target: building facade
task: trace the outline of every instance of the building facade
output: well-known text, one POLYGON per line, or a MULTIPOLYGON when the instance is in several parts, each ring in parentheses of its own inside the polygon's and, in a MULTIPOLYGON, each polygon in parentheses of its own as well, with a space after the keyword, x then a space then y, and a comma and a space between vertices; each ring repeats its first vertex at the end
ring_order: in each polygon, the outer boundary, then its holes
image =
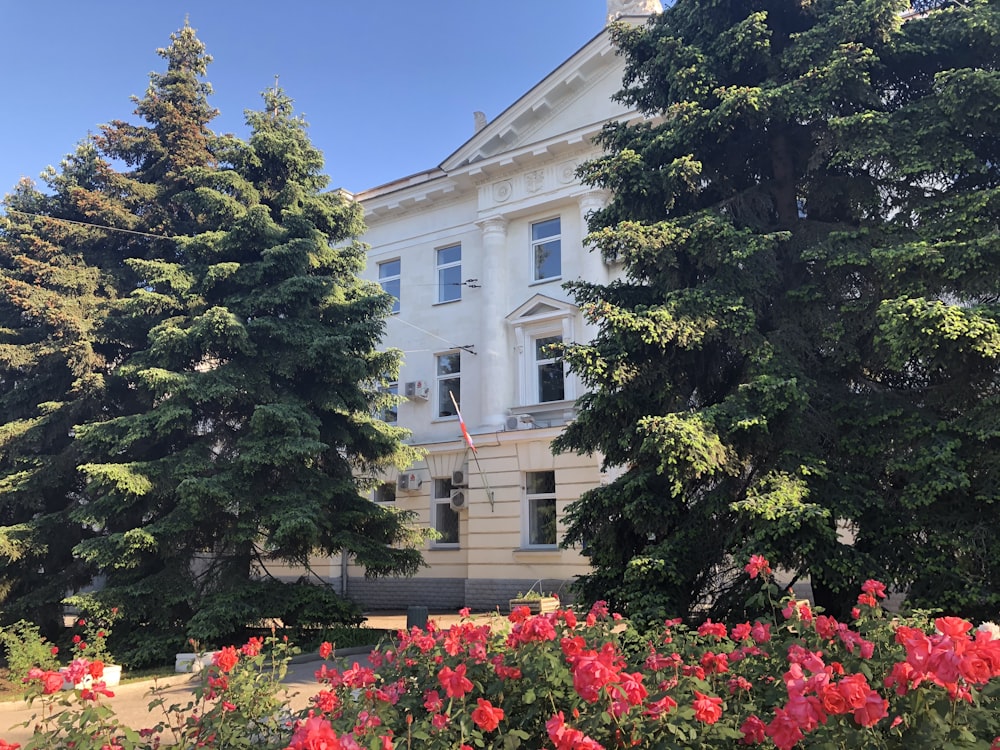
MULTIPOLYGON (((413 578, 365 580, 361 570, 334 560, 313 567, 365 609, 396 609, 416 604, 442 609, 506 607, 507 599, 531 589, 567 593, 567 584, 588 569, 579 549, 560 549, 566 506, 603 480, 599 457, 552 454, 551 443, 573 416, 581 385, 552 354, 552 344, 589 340, 593 334, 562 283, 578 278, 605 284, 620 270, 584 247, 587 214, 604 205, 607 196, 579 183, 575 169, 601 152, 593 140, 606 122, 637 117, 610 97, 620 89, 624 67, 604 30, 490 123, 476 112, 474 135, 435 168, 354 195, 365 209, 369 258, 366 276, 397 298, 384 343, 404 353, 396 391, 405 400, 383 417, 412 431, 411 442, 426 451, 424 460, 382 480, 372 499, 411 511, 438 535, 423 551, 428 567, 413 578), (459 409, 477 450, 472 453, 461 431, 459 409)), ((608 0, 608 18, 640 22, 660 5, 656 2, 608 0)))

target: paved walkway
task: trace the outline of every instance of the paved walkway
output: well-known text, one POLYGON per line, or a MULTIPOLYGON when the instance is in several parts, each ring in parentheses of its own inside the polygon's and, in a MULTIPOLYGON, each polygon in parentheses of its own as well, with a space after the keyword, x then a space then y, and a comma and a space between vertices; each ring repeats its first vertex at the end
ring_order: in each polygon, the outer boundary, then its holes
MULTIPOLYGON (((151 680, 126 683, 114 688, 115 697, 104 700, 113 707, 118 717, 125 725, 138 729, 151 726, 163 719, 162 710, 158 708, 151 712, 148 706, 153 697, 148 693, 154 686, 160 688, 167 705, 175 704, 186 705, 192 698, 196 678, 186 674, 151 680)), ((318 690, 315 673, 323 662, 315 654, 299 655, 289 666, 288 674, 283 682, 288 695, 288 704, 295 711, 308 708, 310 699, 318 690)), ((32 728, 19 725, 29 722, 41 711, 41 703, 30 706, 22 701, 0 702, 0 738, 9 742, 25 743, 30 739, 32 728)), ((367 615, 365 623, 370 628, 398 630, 406 627, 406 613, 376 613, 367 615)), ((368 647, 353 649, 337 650, 336 659, 349 665, 355 661, 368 666, 368 647)), ((442 628, 446 628, 462 619, 456 614, 431 614, 430 618, 442 628)))

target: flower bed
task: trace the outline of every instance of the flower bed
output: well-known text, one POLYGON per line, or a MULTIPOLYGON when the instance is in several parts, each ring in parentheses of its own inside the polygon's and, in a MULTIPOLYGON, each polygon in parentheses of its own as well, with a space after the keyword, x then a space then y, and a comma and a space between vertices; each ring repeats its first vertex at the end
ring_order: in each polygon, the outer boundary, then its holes
MULTIPOLYGON (((671 620, 655 633, 636 633, 600 604, 584 615, 565 609, 538 616, 516 609, 505 632, 467 619, 450 628, 400 632, 397 642, 370 655, 372 666, 321 667, 312 710, 295 716, 284 710, 277 691, 290 652, 286 642, 254 639, 239 650, 231 647, 216 654, 192 705, 165 709, 164 720, 143 735, 121 728, 107 712, 99 725, 61 727, 56 720, 84 722, 85 711, 68 711, 47 722, 29 747, 85 750, 147 748, 170 744, 181 748, 246 746, 298 750, 349 748, 555 748, 561 750, 638 747, 675 748, 777 747, 1000 748, 1000 640, 994 625, 979 627, 955 617, 889 618, 879 605, 885 588, 875 580, 864 583, 851 624, 839 622, 788 596, 779 602, 765 559, 754 558, 746 572, 764 579, 762 599, 774 603, 776 618, 727 625, 709 621, 693 629, 671 620)), ((109 710, 95 690, 77 695, 80 707, 109 710)), ((31 690, 52 701, 44 675, 36 675, 31 690)))

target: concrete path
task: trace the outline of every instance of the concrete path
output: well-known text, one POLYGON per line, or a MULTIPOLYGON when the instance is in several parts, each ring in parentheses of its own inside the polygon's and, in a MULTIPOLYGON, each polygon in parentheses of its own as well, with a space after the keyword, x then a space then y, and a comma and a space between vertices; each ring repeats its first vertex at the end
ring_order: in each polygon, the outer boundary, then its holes
MULTIPOLYGON (((153 699, 149 692, 154 686, 160 688, 168 706, 172 704, 186 705, 192 698, 196 677, 183 674, 154 680, 125 683, 113 689, 115 696, 104 701, 111 706, 122 723, 136 729, 148 728, 164 718, 160 708, 151 713, 148 705, 153 699)), ((297 656, 291 664, 283 684, 287 693, 289 706, 295 711, 308 708, 310 699, 320 688, 315 678, 315 673, 323 663, 316 654, 297 656)), ((32 707, 22 701, 0 702, 0 739, 24 744, 31 738, 32 728, 18 725, 33 721, 33 716, 41 713, 41 704, 37 701, 32 707)), ((406 613, 378 613, 366 616, 365 626, 396 631, 406 627, 406 613)), ((370 666, 367 658, 370 648, 338 650, 334 659, 349 667, 355 660, 360 664, 370 666)), ((457 614, 433 614, 429 617, 441 628, 447 628, 461 619, 457 614)))

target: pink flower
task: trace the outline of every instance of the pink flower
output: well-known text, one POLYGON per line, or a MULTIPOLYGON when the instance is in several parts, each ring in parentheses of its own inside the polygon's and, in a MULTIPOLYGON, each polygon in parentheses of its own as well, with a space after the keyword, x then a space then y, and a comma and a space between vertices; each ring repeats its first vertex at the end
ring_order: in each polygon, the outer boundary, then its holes
POLYGON ((762 720, 755 715, 751 715, 744 721, 738 730, 744 735, 741 740, 741 744, 760 744, 764 742, 766 735, 766 726, 762 720))
POLYGON ((340 750, 346 746, 340 740, 329 722, 321 717, 311 717, 299 723, 286 750, 340 750))
POLYGON ((325 660, 329 658, 333 650, 332 644, 328 642, 322 642, 319 648, 319 654, 320 658, 325 660))
POLYGON ((749 563, 745 566, 744 570, 748 573, 751 579, 755 579, 758 575, 762 575, 766 576, 771 574, 772 570, 767 559, 760 555, 751 555, 749 563))
POLYGON ((863 592, 874 596, 881 599, 886 599, 886 588, 884 584, 876 580, 870 579, 865 581, 861 588, 863 592))
POLYGON ((804 736, 796 721, 786 712, 780 708, 775 708, 775 718, 766 727, 765 734, 772 739, 776 747, 780 750, 789 750, 801 740, 804 736))
POLYGON ((866 697, 864 704, 860 707, 856 708, 854 712, 854 718, 859 725, 866 727, 871 727, 883 718, 888 717, 888 701, 880 696, 876 691, 872 690, 866 697))

